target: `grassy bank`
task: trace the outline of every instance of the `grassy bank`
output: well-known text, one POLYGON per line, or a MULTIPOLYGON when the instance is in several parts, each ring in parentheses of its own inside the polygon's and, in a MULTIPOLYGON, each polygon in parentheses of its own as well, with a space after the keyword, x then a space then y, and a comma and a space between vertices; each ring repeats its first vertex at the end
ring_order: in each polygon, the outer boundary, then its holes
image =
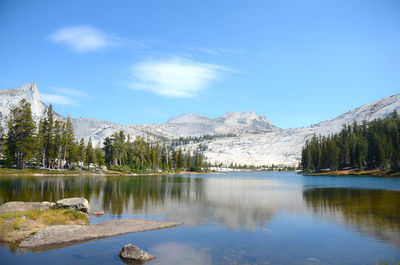
POLYGON ((17 243, 35 233, 42 228, 52 225, 65 225, 70 224, 89 225, 88 215, 82 212, 62 209, 51 209, 43 211, 37 210, 32 210, 20 212, 14 212, 0 213, 0 240, 4 242, 17 243))
POLYGON ((375 176, 380 177, 378 176, 389 177, 400 177, 400 171, 393 171, 377 170, 379 169, 361 171, 354 169, 350 169, 348 170, 327 171, 319 172, 301 172, 298 174, 307 175, 314 175, 319 176, 317 175, 325 176, 323 175, 338 176, 375 176))

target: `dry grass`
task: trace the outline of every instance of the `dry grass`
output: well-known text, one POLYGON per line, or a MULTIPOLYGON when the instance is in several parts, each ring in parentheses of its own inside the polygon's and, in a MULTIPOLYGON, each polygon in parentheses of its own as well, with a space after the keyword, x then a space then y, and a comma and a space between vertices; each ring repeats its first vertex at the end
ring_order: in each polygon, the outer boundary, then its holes
POLYGON ((36 210, 32 210, 21 212, 0 213, 0 241, 13 242, 19 242, 43 228, 52 225, 66 225, 70 224, 89 225, 89 220, 87 215, 81 212, 63 209, 50 209, 45 211, 36 210))

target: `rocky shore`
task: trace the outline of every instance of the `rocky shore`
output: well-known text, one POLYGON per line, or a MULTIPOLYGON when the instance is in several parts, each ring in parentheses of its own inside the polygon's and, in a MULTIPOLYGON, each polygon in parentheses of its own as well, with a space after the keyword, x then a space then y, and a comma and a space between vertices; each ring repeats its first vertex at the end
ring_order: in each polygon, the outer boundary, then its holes
POLYGON ((159 221, 149 221, 129 219, 117 220, 113 220, 91 225, 82 225, 82 222, 69 222, 72 224, 59 224, 53 222, 51 225, 47 225, 48 220, 38 217, 42 213, 50 214, 57 211, 67 211, 73 215, 79 214, 84 216, 90 214, 90 206, 88 202, 85 198, 68 198, 54 202, 10 202, 0 205, 0 211, 1 225, 0 230, 4 230, 8 228, 13 228, 13 232, 19 236, 9 237, 9 230, 1 234, 0 241, 19 243, 19 247, 35 251, 40 251, 50 249, 59 248, 64 246, 71 245, 93 240, 131 233, 160 229, 168 228, 180 225, 182 223, 159 221), (15 229, 14 223, 21 219, 24 225, 15 229), (29 227, 30 225, 35 227, 29 227))
POLYGON ((123 220, 112 220, 93 225, 86 226, 78 225, 56 225, 47 227, 40 230, 31 237, 23 241, 18 247, 36 250, 37 249, 56 248, 64 246, 88 241, 97 239, 110 237, 130 233, 140 232, 152 230, 168 228, 180 225, 180 223, 157 221, 146 221, 140 220, 127 219, 123 220))

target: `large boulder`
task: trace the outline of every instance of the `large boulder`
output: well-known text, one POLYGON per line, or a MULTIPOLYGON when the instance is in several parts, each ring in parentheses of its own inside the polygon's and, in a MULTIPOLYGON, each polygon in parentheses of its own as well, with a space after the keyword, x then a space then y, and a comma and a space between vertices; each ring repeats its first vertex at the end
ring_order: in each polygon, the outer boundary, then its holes
POLYGON ((133 262, 140 264, 150 260, 154 259, 155 257, 142 250, 131 244, 126 244, 128 245, 124 245, 120 252, 120 256, 124 261, 133 262))
POLYGON ((11 212, 18 212, 31 210, 36 209, 42 210, 41 211, 49 209, 53 207, 54 207, 55 203, 51 202, 26 202, 16 201, 12 201, 2 204, 0 207, 0 213, 11 212))
POLYGON ((75 210, 81 211, 85 213, 89 213, 90 209, 90 206, 88 201, 84 198, 67 198, 59 200, 58 200, 55 205, 54 208, 62 208, 66 209, 75 210))

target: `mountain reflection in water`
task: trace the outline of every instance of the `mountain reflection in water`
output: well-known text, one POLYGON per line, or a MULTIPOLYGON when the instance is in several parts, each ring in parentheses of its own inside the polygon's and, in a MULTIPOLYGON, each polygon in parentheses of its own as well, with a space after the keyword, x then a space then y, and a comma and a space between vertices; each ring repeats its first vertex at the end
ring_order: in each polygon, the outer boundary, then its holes
POLYGON ((103 209, 107 214, 117 217, 124 215, 158 216, 173 221, 183 222, 189 226, 196 226, 212 222, 232 230, 240 230, 253 231, 266 226, 277 213, 312 215, 348 226, 350 230, 360 232, 396 246, 400 246, 400 191, 386 190, 360 189, 342 187, 338 188, 317 187, 308 188, 298 181, 282 181, 278 178, 253 178, 237 177, 233 178, 213 176, 206 177, 162 176, 104 177, 4 177, 0 178, 0 203, 11 201, 54 201, 66 197, 84 197, 89 200, 92 209, 103 209))

